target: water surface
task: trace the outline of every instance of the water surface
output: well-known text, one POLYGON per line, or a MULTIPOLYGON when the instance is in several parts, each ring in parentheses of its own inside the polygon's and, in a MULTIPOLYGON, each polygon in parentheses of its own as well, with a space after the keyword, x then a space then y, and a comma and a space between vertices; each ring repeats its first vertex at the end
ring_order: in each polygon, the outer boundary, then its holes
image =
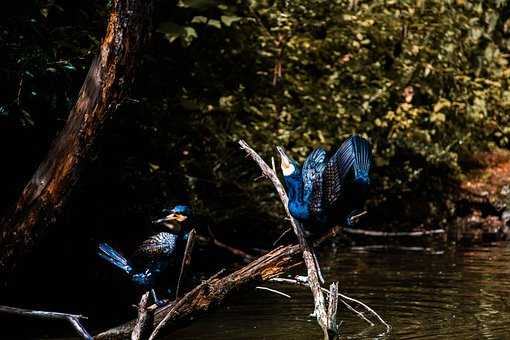
MULTIPOLYGON (((495 247, 484 247, 467 250, 453 250, 440 253, 412 250, 370 249, 363 248, 326 254, 322 254, 321 261, 327 281, 339 280, 341 292, 366 303, 378 312, 392 327, 390 334, 385 334, 385 327, 380 325, 372 327, 342 307, 339 314, 343 339, 510 339, 510 243, 505 243, 495 247)), ((223 306, 171 335, 167 339, 315 339, 322 337, 321 332, 310 314, 313 308, 312 299, 307 289, 285 285, 269 284, 265 286, 280 290, 292 296, 290 300, 263 290, 247 291, 232 298, 223 306)))

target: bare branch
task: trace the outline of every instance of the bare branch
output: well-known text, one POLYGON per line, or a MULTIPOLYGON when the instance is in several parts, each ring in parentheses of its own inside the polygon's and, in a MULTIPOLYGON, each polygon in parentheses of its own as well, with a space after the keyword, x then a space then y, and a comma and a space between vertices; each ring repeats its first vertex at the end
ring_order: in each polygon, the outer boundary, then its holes
POLYGON ((73 327, 83 339, 92 340, 92 337, 83 326, 80 322, 80 319, 87 319, 85 316, 72 314, 44 311, 24 309, 20 308, 5 306, 0 306, 0 312, 31 317, 38 318, 47 319, 62 320, 66 320, 70 322, 73 327))
POLYGON ((385 232, 379 231, 369 230, 354 228, 345 228, 345 227, 340 230, 352 234, 356 234, 369 236, 384 237, 389 237, 412 236, 423 236, 437 234, 442 234, 446 232, 444 229, 426 230, 421 231, 401 232, 385 232))
POLYGON ((262 290, 266 290, 274 293, 278 295, 280 295, 286 297, 290 299, 291 297, 291 296, 287 294, 277 290, 266 287, 260 286, 258 286, 254 288, 257 289, 262 290))
POLYGON ((294 231, 299 241, 302 251, 305 264, 306 265, 310 288, 314 297, 315 309, 315 313, 319 324, 323 331, 325 339, 329 339, 328 324, 324 296, 321 291, 319 269, 314 252, 306 240, 302 225, 292 217, 288 209, 288 197, 283 186, 275 173, 259 155, 244 141, 240 139, 239 143, 242 149, 246 151, 251 158, 259 165, 264 175, 271 180, 279 195, 286 212, 290 220, 294 231))

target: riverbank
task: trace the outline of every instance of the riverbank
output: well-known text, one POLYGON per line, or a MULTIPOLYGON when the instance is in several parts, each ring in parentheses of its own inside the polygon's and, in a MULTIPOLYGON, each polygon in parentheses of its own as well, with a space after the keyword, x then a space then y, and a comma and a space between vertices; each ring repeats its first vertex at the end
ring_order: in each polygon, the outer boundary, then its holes
POLYGON ((469 245, 483 243, 490 243, 510 239, 510 151, 498 149, 489 153, 482 154, 476 157, 480 166, 470 171, 461 182, 458 201, 456 202, 457 210, 457 215, 449 232, 448 239, 463 245, 469 245))

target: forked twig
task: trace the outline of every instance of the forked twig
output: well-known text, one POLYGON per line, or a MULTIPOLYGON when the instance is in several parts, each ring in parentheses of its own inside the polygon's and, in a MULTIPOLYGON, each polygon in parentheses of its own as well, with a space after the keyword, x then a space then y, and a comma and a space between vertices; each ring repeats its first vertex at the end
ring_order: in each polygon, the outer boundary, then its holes
POLYGON ((71 314, 55 312, 32 310, 20 308, 5 306, 0 306, 0 312, 31 317, 46 319, 62 320, 66 320, 70 322, 73 327, 83 339, 92 340, 93 338, 84 327, 80 322, 80 319, 87 319, 87 317, 80 315, 71 314))
MULTIPOLYGON (((350 297, 344 294, 337 292, 338 298, 347 308, 353 312, 359 317, 368 323, 372 326, 376 326, 371 320, 364 316, 364 313, 360 312, 350 305, 347 301, 353 302, 361 306, 378 320, 382 324, 386 327, 387 332, 391 331, 391 326, 376 312, 366 304, 356 299, 350 297)), ((270 279, 271 282, 280 283, 284 283, 297 285, 304 286, 308 286, 308 282, 300 277, 292 278, 274 278, 270 279)), ((325 293, 329 295, 330 291, 325 288, 321 288, 325 293)))
POLYGON ((386 328, 388 333, 391 329, 391 325, 390 325, 382 319, 382 317, 366 304, 360 301, 340 293, 338 293, 338 296, 342 299, 354 302, 362 306, 363 307, 378 319, 379 322, 383 324, 386 328))

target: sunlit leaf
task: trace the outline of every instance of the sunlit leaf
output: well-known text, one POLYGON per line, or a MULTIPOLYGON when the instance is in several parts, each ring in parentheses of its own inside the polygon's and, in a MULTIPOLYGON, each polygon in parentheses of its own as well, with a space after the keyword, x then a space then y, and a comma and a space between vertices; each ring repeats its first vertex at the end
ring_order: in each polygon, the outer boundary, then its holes
POLYGON ((230 27, 232 24, 233 23, 241 20, 241 17, 233 16, 229 16, 223 15, 225 16, 221 16, 221 21, 225 26, 230 27))
POLYGON ((221 22, 219 20, 215 20, 211 19, 212 20, 209 20, 207 24, 210 26, 220 29, 221 29, 221 22))
POLYGON ((207 17, 201 16, 196 16, 192 19, 191 23, 198 23, 203 24, 207 23, 208 19, 207 17))
POLYGON ((199 10, 205 10, 212 7, 216 6, 216 1, 212 0, 179 0, 178 4, 177 4, 179 7, 196 9, 199 10))

